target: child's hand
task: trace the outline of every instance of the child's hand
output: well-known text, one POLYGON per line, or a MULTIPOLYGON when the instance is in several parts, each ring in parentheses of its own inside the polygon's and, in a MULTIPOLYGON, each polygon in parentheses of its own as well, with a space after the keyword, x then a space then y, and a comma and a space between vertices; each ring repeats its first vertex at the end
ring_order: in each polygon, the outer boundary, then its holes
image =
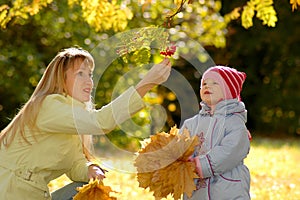
POLYGON ((94 179, 92 180, 96 179, 101 180, 105 178, 105 176, 104 172, 99 166, 95 165, 90 165, 88 168, 88 178, 90 179, 94 179))
POLYGON ((200 161, 199 157, 196 157, 190 156, 188 160, 190 162, 194 162, 195 164, 196 170, 195 168, 197 175, 201 178, 203 178, 202 170, 200 161))
POLYGON ((194 158, 192 154, 188 159, 189 162, 194 162, 194 158))

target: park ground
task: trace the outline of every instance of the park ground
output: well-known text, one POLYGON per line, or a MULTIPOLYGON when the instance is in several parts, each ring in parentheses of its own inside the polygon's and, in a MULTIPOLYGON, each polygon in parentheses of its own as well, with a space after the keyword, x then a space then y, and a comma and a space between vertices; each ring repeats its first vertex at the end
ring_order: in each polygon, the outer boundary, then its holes
MULTIPOLYGON (((249 154, 245 161, 251 173, 251 194, 252 200, 300 200, 300 172, 299 168, 300 154, 300 140, 292 139, 254 138, 251 143, 251 149, 249 154)), ((139 187, 135 174, 131 173, 120 172, 119 170, 110 170, 106 175, 103 183, 119 193, 110 193, 119 200, 139 199, 148 200, 154 200, 153 194, 148 190, 139 187)), ((105 164, 114 165, 116 169, 128 164, 129 161, 124 158, 119 158, 116 156, 110 156, 110 157, 105 164)), ((49 183, 50 191, 53 191, 70 181, 64 176, 63 176, 49 183)), ((170 200, 172 199, 169 195, 165 200, 170 200)))

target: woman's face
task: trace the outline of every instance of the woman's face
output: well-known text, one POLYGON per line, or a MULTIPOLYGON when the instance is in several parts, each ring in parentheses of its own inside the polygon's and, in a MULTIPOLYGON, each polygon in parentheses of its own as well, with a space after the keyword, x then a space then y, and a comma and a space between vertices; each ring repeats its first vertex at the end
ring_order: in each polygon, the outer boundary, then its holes
POLYGON ((215 105, 219 102, 224 99, 224 95, 220 85, 217 82, 210 78, 208 78, 203 81, 200 91, 200 94, 202 101, 211 106, 215 105))
POLYGON ((81 102, 86 102, 90 101, 92 89, 93 89, 93 84, 92 75, 93 71, 89 67, 87 62, 83 62, 80 60, 76 60, 74 63, 74 67, 70 67, 66 72, 66 78, 65 82, 66 84, 67 94, 71 96, 75 99, 81 102))

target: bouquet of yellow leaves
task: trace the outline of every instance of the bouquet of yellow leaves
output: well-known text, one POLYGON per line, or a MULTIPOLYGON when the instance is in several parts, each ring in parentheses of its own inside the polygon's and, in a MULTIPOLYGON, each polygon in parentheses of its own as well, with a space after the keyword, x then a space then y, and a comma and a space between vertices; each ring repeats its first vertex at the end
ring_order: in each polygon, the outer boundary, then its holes
POLYGON ((103 182, 101 180, 95 179, 96 180, 90 179, 89 183, 85 185, 82 187, 77 188, 78 192, 73 198, 73 200, 112 200, 116 200, 118 199, 114 197, 110 197, 109 193, 115 191, 112 191, 111 187, 107 186, 104 186, 103 182))
POLYGON ((184 130, 182 134, 179 134, 179 130, 176 126, 171 128, 170 133, 161 132, 151 136, 150 138, 144 141, 144 146, 139 151, 134 164, 137 169, 137 177, 139 184, 139 186, 145 189, 149 187, 150 191, 153 191, 155 199, 161 199, 167 197, 170 193, 175 200, 180 199, 182 194, 185 193, 191 198, 192 193, 196 188, 194 182, 194 178, 199 178, 195 172, 195 164, 192 162, 188 162, 189 157, 193 154, 195 146, 199 145, 197 135, 191 138, 188 130, 184 130))

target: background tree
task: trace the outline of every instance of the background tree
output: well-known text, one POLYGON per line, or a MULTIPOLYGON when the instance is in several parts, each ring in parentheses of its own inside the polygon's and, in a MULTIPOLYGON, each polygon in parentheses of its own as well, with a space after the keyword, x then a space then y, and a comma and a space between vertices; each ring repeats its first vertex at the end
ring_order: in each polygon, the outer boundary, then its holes
MULTIPOLYGON (((260 134, 275 135, 300 135, 300 108, 297 104, 300 99, 300 93, 294 91, 300 90, 300 85, 297 80, 300 74, 300 56, 299 51, 300 37, 299 39, 300 29, 297 25, 300 21, 299 11, 295 12, 291 12, 290 6, 284 1, 276 1, 274 5, 276 9, 279 20, 275 28, 267 28, 261 24, 257 19, 253 21, 254 26, 246 30, 239 25, 238 21, 231 22, 228 27, 227 48, 211 51, 216 62, 228 63, 233 66, 237 66, 246 71, 248 76, 243 93, 244 99, 246 102, 249 114, 249 124, 252 130, 256 131, 260 134)), ((231 4, 223 4, 222 12, 226 12, 240 3, 233 0, 231 4)))

